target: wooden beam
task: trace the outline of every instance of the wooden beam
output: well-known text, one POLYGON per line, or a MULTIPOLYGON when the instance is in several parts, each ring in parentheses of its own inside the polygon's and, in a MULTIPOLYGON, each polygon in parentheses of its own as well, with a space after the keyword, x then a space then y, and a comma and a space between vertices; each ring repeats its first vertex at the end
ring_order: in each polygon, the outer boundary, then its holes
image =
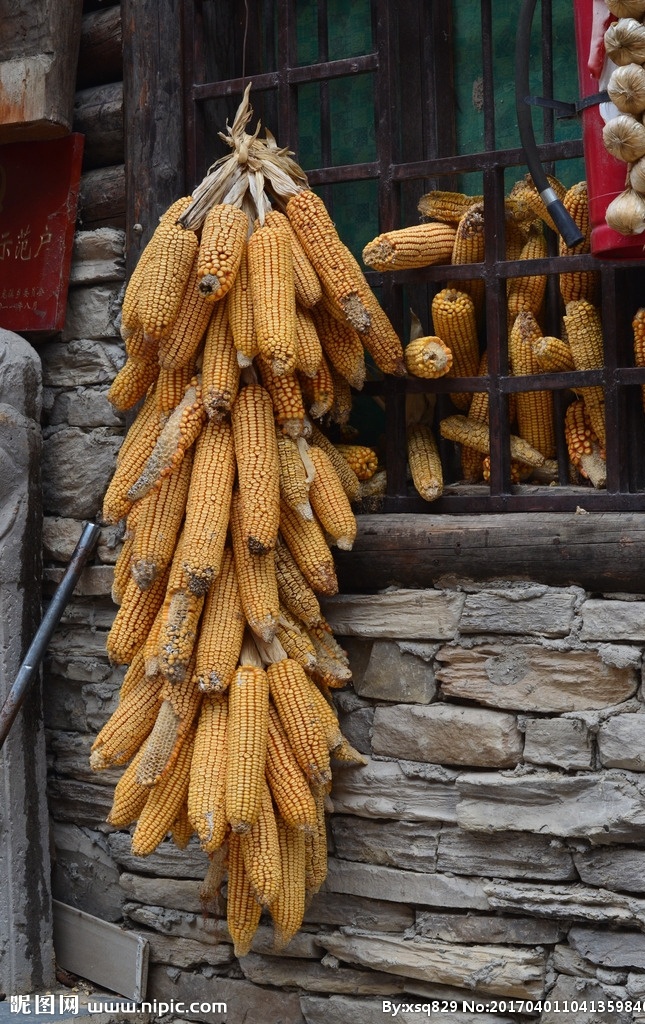
POLYGON ((121 80, 123 75, 121 16, 120 5, 96 10, 84 14, 82 20, 77 76, 77 89, 121 80))
POLYGON ((75 98, 73 128, 85 136, 83 156, 83 165, 85 170, 99 167, 112 166, 124 163, 123 89, 122 82, 113 82, 77 91, 75 98))
POLYGON ((180 0, 122 0, 126 182, 126 256, 128 272, 132 270, 143 247, 151 236, 160 216, 176 198, 184 194, 183 69, 180 0))
POLYGON ((125 225, 125 166, 121 164, 87 171, 81 176, 78 205, 78 218, 80 229, 91 230, 101 227, 114 227, 124 231, 125 225))
POLYGON ((358 535, 352 552, 335 551, 340 588, 344 593, 377 591, 393 585, 417 588, 430 587, 440 578, 448 575, 480 581, 495 579, 523 579, 556 586, 577 585, 591 591, 643 593, 645 577, 645 513, 622 512, 556 513, 437 515, 393 514, 358 516, 358 535))

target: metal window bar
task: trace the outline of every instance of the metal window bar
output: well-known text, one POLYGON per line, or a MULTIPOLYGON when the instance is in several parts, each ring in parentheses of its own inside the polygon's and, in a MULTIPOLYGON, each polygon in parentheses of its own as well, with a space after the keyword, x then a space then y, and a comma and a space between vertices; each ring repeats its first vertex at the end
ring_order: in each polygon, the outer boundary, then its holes
MULTIPOLYGON (((203 0, 183 0, 186 80, 187 180, 197 182, 205 171, 204 105, 207 100, 240 96, 250 77, 256 94, 275 91, 278 97, 276 134, 281 144, 297 138, 297 88, 304 83, 320 82, 322 166, 306 172, 311 185, 317 187, 329 204, 332 184, 370 179, 378 180, 380 231, 401 226, 401 188, 416 182, 419 196, 431 188, 451 189, 457 175, 478 171, 483 180, 485 239, 484 263, 381 274, 367 272, 369 282, 380 287, 383 304, 396 327, 401 328, 403 287, 422 284, 435 291, 446 281, 481 277, 485 283, 489 369, 487 377, 425 380, 414 378, 367 381, 364 392, 384 397, 386 408, 386 462, 388 482, 384 511, 449 512, 542 510, 547 511, 642 509, 645 505, 645 478, 641 455, 645 440, 638 392, 645 381, 645 368, 634 368, 628 341, 630 330, 627 295, 634 294, 633 276, 643 269, 637 261, 606 262, 588 255, 558 256, 556 238, 550 238, 550 256, 534 261, 504 259, 504 171, 512 167, 525 168, 522 148, 497 148, 493 64, 493 14, 491 0, 480 0, 483 80, 484 148, 480 153, 456 154, 454 118, 447 116, 452 101, 451 4, 430 0, 421 4, 372 0, 375 49, 370 53, 337 60, 329 60, 327 0, 318 0, 318 61, 303 66, 296 63, 296 0, 278 0, 268 8, 276 15, 275 69, 248 72, 242 77, 242 52, 235 54, 236 77, 207 81, 204 36, 203 0), (549 275, 550 310, 547 328, 557 334, 558 272, 600 271, 603 297, 602 318, 605 341, 605 361, 603 369, 512 377, 508 370, 506 287, 508 279, 536 273, 549 275), (554 394, 560 479, 566 479, 569 462, 561 428, 568 389, 599 383, 605 390, 607 441, 607 485, 603 491, 588 487, 511 485, 507 400, 512 393, 550 388, 554 394), (405 395, 414 392, 433 392, 438 398, 460 390, 468 392, 488 390, 491 451, 491 483, 468 488, 448 485, 443 496, 430 505, 411 492, 406 480, 405 395), (328 83, 336 78, 369 72, 376 72, 376 161, 333 166, 328 83), (423 60, 420 97, 397 95, 396 62, 397 16, 419 16, 419 61, 423 60), (403 104, 407 102, 416 104, 422 126, 423 159, 398 159, 395 138, 403 104)), ((582 140, 555 141, 553 110, 542 110, 544 140, 538 151, 548 171, 557 162, 583 156, 582 140)), ((541 0, 543 95, 553 96, 552 2, 541 0)), ((247 43, 257 68, 262 66, 262 50, 272 43, 251 26, 247 43)), ((237 3, 238 21, 244 13, 237 3)))

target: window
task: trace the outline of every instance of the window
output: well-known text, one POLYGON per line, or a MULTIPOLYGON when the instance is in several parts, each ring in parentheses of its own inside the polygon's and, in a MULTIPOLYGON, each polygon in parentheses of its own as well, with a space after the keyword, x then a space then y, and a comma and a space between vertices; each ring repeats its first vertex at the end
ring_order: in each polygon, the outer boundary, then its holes
MULTIPOLYGON (((280 144, 293 147, 313 186, 325 199, 341 236, 359 258, 363 245, 381 231, 417 223, 419 197, 434 188, 484 195, 485 255, 473 271, 484 280, 486 302, 479 345, 489 348, 489 369, 487 377, 369 380, 355 402, 367 433, 383 435, 388 487, 383 510, 440 512, 601 509, 637 509, 645 503, 644 426, 640 389, 645 370, 633 365, 631 319, 642 300, 643 271, 637 262, 611 263, 585 255, 559 257, 557 237, 547 229, 548 255, 535 261, 506 260, 504 237, 504 195, 527 172, 515 125, 513 74, 515 7, 497 0, 424 0, 287 0, 248 2, 248 24, 243 5, 226 0, 185 0, 187 181, 198 181, 221 151, 216 132, 233 116, 246 82, 253 81, 252 101, 256 116, 274 132, 280 144), (543 332, 559 336, 562 311, 558 274, 564 271, 596 269, 601 279, 605 363, 602 369, 520 377, 509 375, 506 291, 509 280, 531 272, 548 275, 543 332), (456 411, 448 395, 458 391, 489 392, 491 458, 490 483, 464 484, 455 444, 440 439, 445 485, 444 495, 431 505, 420 499, 406 478, 405 435, 406 394, 430 392, 436 400, 435 422, 456 411), (553 389, 559 483, 511 483, 508 404, 513 392, 553 389), (569 461, 563 430, 564 414, 576 387, 602 385, 605 394, 607 479, 604 489, 569 483, 569 461), (386 408, 383 419, 373 398, 386 408)), ((533 92, 572 101, 577 96, 573 18, 569 0, 542 0, 534 27, 533 92)), ((403 339, 409 336, 409 309, 416 311, 426 333, 431 334, 430 301, 446 281, 472 278, 473 266, 428 268, 367 276, 403 339)), ((585 177, 579 124, 545 106, 533 116, 544 164, 568 186, 585 177)))

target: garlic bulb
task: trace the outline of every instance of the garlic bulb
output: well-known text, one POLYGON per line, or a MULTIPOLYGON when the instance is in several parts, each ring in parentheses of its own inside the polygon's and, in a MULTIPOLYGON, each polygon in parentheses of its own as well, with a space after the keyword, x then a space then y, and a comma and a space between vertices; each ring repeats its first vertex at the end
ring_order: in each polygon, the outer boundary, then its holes
POLYGON ((629 17, 639 19, 645 12, 645 0, 605 0, 605 3, 608 8, 616 17, 621 18, 629 17))
POLYGON ((605 49, 608 57, 616 64, 621 66, 633 63, 641 64, 645 62, 645 26, 633 18, 624 18, 610 25, 604 36, 605 49))
POLYGON ((609 205, 606 212, 606 222, 613 229, 623 235, 639 234, 645 231, 645 198, 632 189, 626 189, 615 198, 609 205))
POLYGON ((629 184, 634 190, 640 193, 645 193, 645 158, 641 158, 632 165, 629 172, 629 184))
POLYGON ((607 86, 607 90, 610 98, 617 108, 622 112, 637 115, 645 110, 645 69, 641 65, 632 63, 615 69, 612 73, 607 86))
POLYGON ((603 130, 603 141, 607 151, 620 160, 631 163, 636 161, 645 154, 645 126, 631 114, 622 114, 608 121, 603 130))

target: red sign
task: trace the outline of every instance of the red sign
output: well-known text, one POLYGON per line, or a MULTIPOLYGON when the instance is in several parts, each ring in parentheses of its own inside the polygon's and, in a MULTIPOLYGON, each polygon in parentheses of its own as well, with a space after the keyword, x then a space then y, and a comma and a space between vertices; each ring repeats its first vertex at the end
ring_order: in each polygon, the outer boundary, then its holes
POLYGON ((18 332, 59 331, 64 325, 84 137, 76 133, 59 139, 0 145, 0 327, 18 332))

